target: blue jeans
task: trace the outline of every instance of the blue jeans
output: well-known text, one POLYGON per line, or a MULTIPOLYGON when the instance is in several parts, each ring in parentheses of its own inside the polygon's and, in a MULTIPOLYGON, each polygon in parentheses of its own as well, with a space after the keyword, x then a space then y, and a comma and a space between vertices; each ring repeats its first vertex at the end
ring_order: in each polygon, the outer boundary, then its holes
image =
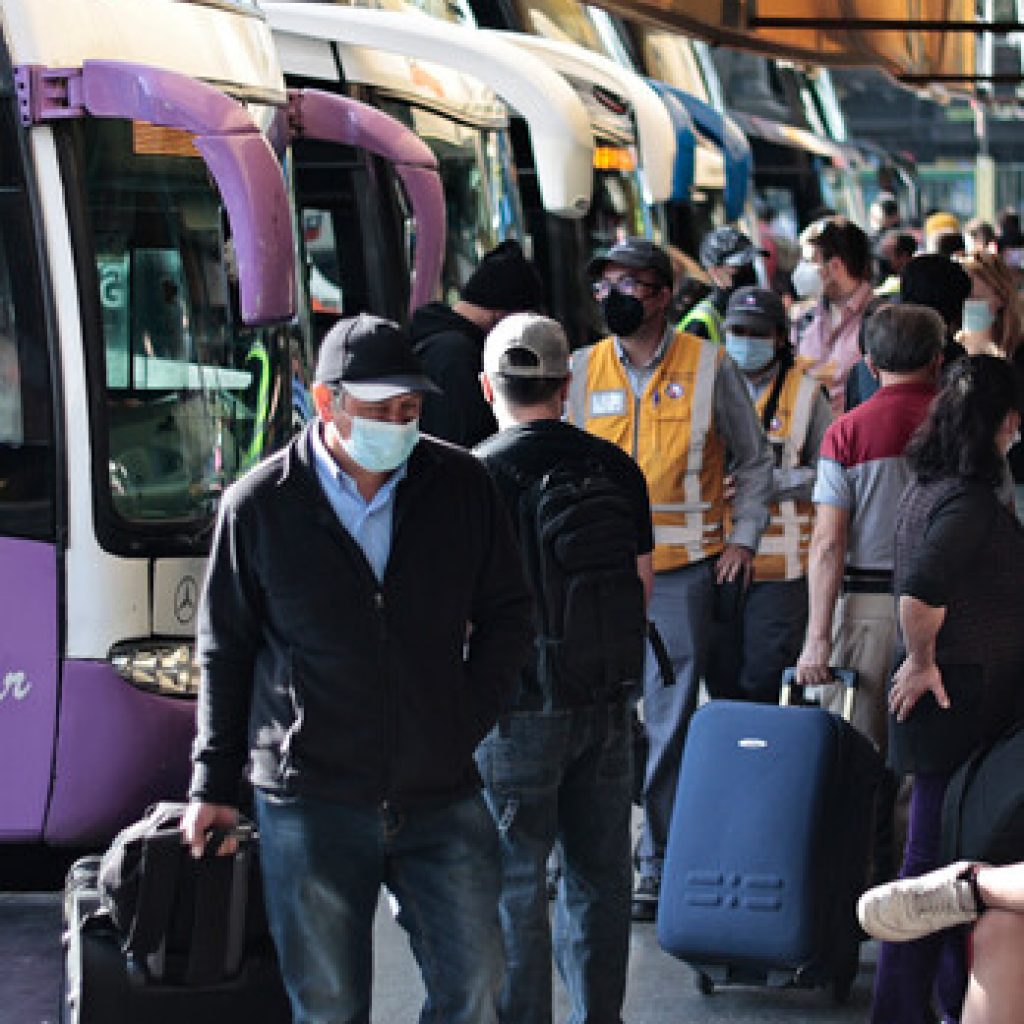
MULTIPOLYGON (((958 1021, 966 987, 966 974, 964 929, 958 928, 935 933, 918 940, 895 944, 882 942, 879 953, 871 1015, 872 1024, 929 1024, 933 1019, 930 1008, 933 989, 945 1021, 958 1021)), ((908 832, 900 878, 917 877, 941 866, 940 854, 942 802, 949 778, 949 774, 923 774, 915 777, 911 795, 908 832)))
POLYGON ((257 791, 256 806, 260 833, 261 861, 269 923, 292 1008, 294 1024, 369 1024, 372 974, 372 924, 382 885, 389 889, 400 907, 398 921, 407 932, 427 990, 420 1021, 449 1024, 495 1024, 504 964, 497 908, 500 879, 498 840, 491 817, 479 794, 444 807, 406 811, 379 807, 354 807, 308 797, 279 798, 257 791))
POLYGON ((620 1024, 629 946, 631 883, 630 823, 632 774, 630 709, 626 702, 553 712, 523 712, 509 716, 506 737, 495 729, 478 748, 477 759, 485 784, 485 795, 500 831, 503 871, 501 914, 509 970, 499 1006, 502 1024, 548 1024, 552 1020, 551 947, 572 1005, 570 1024, 620 1024), (562 870, 554 917, 554 944, 549 923, 546 881, 546 859, 557 842, 562 870))

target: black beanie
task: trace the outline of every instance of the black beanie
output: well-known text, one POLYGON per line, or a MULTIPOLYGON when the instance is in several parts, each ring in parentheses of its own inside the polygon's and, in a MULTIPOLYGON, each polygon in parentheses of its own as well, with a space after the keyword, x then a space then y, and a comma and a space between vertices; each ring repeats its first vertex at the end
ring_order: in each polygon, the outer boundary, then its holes
POLYGON ((535 268, 525 257, 519 243, 513 239, 507 239, 485 255, 462 289, 461 296, 464 301, 486 309, 516 312, 539 312, 543 304, 543 291, 540 278, 535 268))

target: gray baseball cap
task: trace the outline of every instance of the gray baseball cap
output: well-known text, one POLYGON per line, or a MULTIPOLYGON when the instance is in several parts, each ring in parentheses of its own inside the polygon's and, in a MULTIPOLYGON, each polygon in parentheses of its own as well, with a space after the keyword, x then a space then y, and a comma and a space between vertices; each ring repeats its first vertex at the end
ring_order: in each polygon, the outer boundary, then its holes
POLYGON ((484 373, 523 378, 563 378, 568 375, 570 366, 570 350, 564 330, 555 320, 533 313, 516 313, 504 318, 487 334, 483 356, 484 373))

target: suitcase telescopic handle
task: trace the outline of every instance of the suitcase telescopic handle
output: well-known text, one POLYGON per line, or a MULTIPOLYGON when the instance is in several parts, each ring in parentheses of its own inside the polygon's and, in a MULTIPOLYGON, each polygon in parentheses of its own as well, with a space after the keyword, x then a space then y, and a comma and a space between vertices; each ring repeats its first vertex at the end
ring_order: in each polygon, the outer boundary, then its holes
MULTIPOLYGON (((831 681, 844 687, 843 709, 842 714, 844 719, 848 722, 852 720, 854 709, 856 691, 858 683, 857 671, 853 669, 834 667, 830 669, 831 681)), ((786 707, 792 703, 792 692, 795 687, 804 688, 801 684, 796 682, 796 667, 788 667, 783 672, 779 704, 786 707)))

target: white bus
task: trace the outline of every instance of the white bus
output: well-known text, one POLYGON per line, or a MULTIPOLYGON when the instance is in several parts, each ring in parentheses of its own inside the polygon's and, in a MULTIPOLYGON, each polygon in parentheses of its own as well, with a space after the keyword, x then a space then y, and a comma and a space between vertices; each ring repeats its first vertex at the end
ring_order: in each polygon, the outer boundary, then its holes
POLYGON ((290 417, 287 325, 296 311, 296 281, 291 213, 281 165, 263 133, 286 96, 264 19, 250 3, 193 4, 168 0, 4 0, 0 5, 0 134, 0 536, 0 841, 90 842, 105 837, 154 797, 183 794, 194 715, 191 640, 207 539, 218 497, 230 481, 289 434, 290 417))
MULTIPOLYGON (((511 119, 520 117, 532 148, 543 208, 553 216, 572 220, 582 217, 590 205, 593 144, 587 114, 575 93, 546 64, 513 48, 510 44, 455 25, 442 23, 392 2, 389 10, 363 10, 325 4, 265 3, 288 82, 361 97, 411 127, 435 152, 444 184, 448 241, 442 278, 444 299, 452 300, 484 252, 506 236, 527 239, 519 177, 513 161, 511 119)), ((310 152, 296 148, 298 191, 305 218, 324 219, 306 183, 315 169, 310 152)), ((347 255, 337 260, 338 273, 345 274, 347 255)), ((318 191, 322 203, 327 182, 318 191)))
POLYGON ((154 799, 184 796, 195 713, 192 639, 205 555, 219 497, 233 480, 292 435, 312 352, 290 193, 290 138, 315 139, 376 154, 394 171, 408 253, 393 288, 414 303, 436 292, 444 243, 444 201, 434 156, 405 126, 348 98, 286 90, 266 18, 252 2, 163 0, 1 0, 0 5, 0 134, 0 705, 0 840, 80 844, 102 841, 154 799))

